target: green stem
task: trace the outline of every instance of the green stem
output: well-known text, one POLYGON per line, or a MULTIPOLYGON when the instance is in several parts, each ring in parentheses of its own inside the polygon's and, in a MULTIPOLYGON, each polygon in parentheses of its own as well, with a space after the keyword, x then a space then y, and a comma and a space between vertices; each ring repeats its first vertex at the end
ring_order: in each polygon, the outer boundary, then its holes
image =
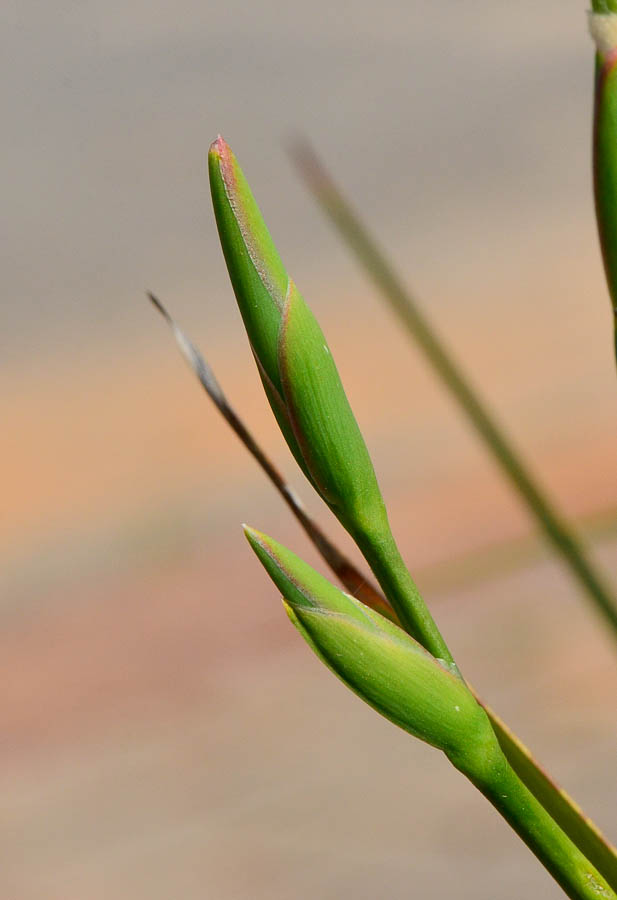
POLYGON ((461 370, 453 360, 370 234, 358 218, 313 153, 302 147, 297 154, 298 164, 318 202, 347 242, 409 333, 418 344, 444 384, 456 400, 539 525, 547 538, 564 561, 617 637, 617 603, 610 588, 587 556, 582 544, 537 484, 528 468, 475 392, 461 370))
POLYGON ((615 851, 593 821, 587 817, 571 797, 552 780, 533 757, 528 749, 498 716, 482 700, 471 690, 484 708, 491 722, 492 728, 511 767, 545 810, 558 824, 583 854, 602 874, 614 890, 617 890, 617 858, 615 851))
POLYGON ((450 671, 460 676, 457 666, 443 638, 402 558, 395 541, 388 527, 387 531, 382 529, 378 535, 351 533, 353 537, 406 631, 422 644, 435 658, 443 662, 450 671))
POLYGON ((498 750, 494 755, 495 763, 490 766, 490 775, 479 779, 461 769, 507 821, 572 900, 616 900, 617 895, 597 870, 556 823, 518 777, 502 753, 498 750))

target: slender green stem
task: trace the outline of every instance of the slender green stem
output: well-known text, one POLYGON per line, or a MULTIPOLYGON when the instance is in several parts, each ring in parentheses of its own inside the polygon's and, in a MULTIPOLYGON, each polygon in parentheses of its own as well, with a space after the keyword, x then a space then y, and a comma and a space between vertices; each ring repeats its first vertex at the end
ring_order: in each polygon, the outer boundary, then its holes
POLYGON ((373 572, 404 629, 417 640, 437 659, 444 663, 449 670, 460 676, 458 669, 450 652, 402 558, 391 532, 380 531, 378 537, 368 534, 351 534, 373 572))
POLYGON ((555 820, 576 846, 601 873, 615 891, 617 889, 617 856, 615 850, 595 824, 563 789, 559 787, 533 757, 528 749, 498 716, 478 696, 472 688, 470 688, 488 715, 502 750, 512 768, 528 789, 551 817, 555 820))
POLYGON ((488 767, 489 775, 478 778, 462 770, 513 828, 572 900, 615 900, 617 895, 602 876, 551 817, 516 774, 503 754, 499 751, 494 754, 494 763, 488 767))
POLYGON ((453 360, 371 235, 351 208, 312 150, 303 146, 294 154, 299 167, 316 199, 358 258, 409 333, 418 344, 444 384, 456 400, 535 519, 549 540, 617 637, 617 602, 610 588, 589 558, 581 542, 540 488, 523 460, 482 402, 459 367, 453 360))

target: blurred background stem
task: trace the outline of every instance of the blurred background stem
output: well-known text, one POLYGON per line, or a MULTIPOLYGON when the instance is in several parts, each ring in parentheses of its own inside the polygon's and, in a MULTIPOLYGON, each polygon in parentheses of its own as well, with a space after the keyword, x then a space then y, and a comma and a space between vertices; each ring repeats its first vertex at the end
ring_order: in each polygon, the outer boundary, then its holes
POLYGON ((320 206, 353 252, 411 337, 416 341, 442 382, 453 396, 546 537, 590 599, 613 635, 617 640, 617 602, 611 588, 588 555, 581 541, 534 479, 528 467, 474 390, 460 368, 454 361, 372 236, 338 188, 313 149, 305 140, 292 146, 292 156, 303 179, 320 206))

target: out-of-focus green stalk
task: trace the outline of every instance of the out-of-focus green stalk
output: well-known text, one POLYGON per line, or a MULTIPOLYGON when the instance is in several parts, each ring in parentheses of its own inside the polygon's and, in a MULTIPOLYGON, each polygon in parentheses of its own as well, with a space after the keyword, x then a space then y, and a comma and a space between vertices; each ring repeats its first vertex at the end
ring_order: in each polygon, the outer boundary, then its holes
POLYGON ((613 310, 615 349, 617 355, 617 14, 617 2, 613 0, 594 0, 589 19, 590 31, 596 44, 593 139, 593 168, 596 215, 605 273, 613 310))
POLYGON ((318 203, 350 247, 408 332, 421 348, 434 370, 455 399, 548 539, 611 629, 613 636, 617 638, 617 602, 607 582, 589 558, 580 540, 538 485, 525 462, 480 399, 431 326, 373 237, 346 200, 312 149, 304 144, 295 146, 293 154, 299 170, 318 203))

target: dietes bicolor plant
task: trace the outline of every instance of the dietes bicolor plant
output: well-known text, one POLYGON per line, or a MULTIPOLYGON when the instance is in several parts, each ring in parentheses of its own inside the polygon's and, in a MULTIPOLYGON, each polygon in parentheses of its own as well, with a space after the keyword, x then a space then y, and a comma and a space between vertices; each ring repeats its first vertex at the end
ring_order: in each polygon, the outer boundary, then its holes
POLYGON ((230 277, 268 400, 283 434, 302 471, 362 550, 389 600, 409 632, 446 665, 454 667, 453 659, 401 558, 391 533, 386 510, 369 453, 344 391, 340 377, 321 328, 284 267, 247 182, 229 146, 220 136, 209 150, 209 169, 212 198, 219 234, 230 277))
POLYGON ((318 656, 358 695, 397 725, 442 750, 504 816, 572 898, 617 898, 605 876, 614 856, 607 845, 597 852, 601 838, 591 827, 580 829, 580 816, 567 800, 565 812, 554 806, 551 790, 537 789, 534 764, 527 759, 525 748, 498 726, 494 716, 488 715, 461 677, 396 548, 369 454, 346 397, 322 331, 284 268, 247 183, 229 147, 220 137, 212 146, 209 158, 211 187, 218 228, 231 279, 266 393, 288 444, 307 478, 355 539, 397 614, 402 628, 336 588, 271 539, 247 529, 251 545, 285 597, 289 617, 318 656), (582 849, 578 839, 592 850, 598 869, 582 849), (547 795, 555 817, 542 803, 547 795))

